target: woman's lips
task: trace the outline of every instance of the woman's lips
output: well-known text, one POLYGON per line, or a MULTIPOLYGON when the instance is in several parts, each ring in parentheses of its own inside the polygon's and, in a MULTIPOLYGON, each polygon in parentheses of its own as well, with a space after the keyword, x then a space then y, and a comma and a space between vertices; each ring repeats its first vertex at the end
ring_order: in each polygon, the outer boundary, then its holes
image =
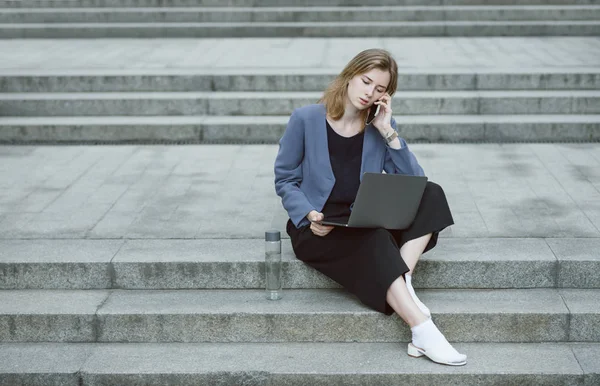
POLYGON ((359 98, 361 104, 366 105, 369 103, 368 100, 362 99, 364 98, 359 98))

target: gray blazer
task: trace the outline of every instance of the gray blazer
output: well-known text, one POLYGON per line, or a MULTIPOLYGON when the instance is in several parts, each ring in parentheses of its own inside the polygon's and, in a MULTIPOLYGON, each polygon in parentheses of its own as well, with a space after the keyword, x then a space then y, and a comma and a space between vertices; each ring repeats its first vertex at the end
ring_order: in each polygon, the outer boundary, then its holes
MULTIPOLYGON (((294 224, 297 228, 310 223, 306 216, 312 210, 322 210, 335 184, 335 179, 329 157, 326 123, 326 109, 321 103, 302 107, 294 110, 290 118, 285 131, 279 142, 279 150, 274 164, 276 194, 281 197, 283 206, 294 224)), ((370 125, 365 128, 360 179, 365 172, 380 172, 423 176, 424 172, 413 153, 409 150, 405 140, 400 137, 401 149, 393 149, 387 146, 384 139, 374 126, 370 125)), ((396 121, 392 119, 392 126, 396 131, 396 121)))

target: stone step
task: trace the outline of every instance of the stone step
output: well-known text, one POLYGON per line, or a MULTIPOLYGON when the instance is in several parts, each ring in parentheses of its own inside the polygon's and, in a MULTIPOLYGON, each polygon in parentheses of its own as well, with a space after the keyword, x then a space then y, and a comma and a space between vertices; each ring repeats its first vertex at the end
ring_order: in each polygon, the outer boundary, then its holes
POLYGON ((458 6, 454 7, 440 6, 417 6, 413 7, 399 6, 377 6, 375 7, 292 7, 288 8, 274 7, 233 8, 229 7, 209 8, 204 7, 168 8, 41 8, 30 8, 0 9, 0 23, 169 23, 194 22, 198 23, 265 22, 356 22, 445 21, 503 21, 600 20, 600 6, 458 6))
MULTIPOLYGON (((8 93, 0 94, 0 116, 85 116, 204 115, 256 116, 273 115, 290 115, 294 108, 317 102, 322 93, 314 92, 283 93, 279 92, 192 92, 116 93, 8 93)), ((395 93, 392 108, 396 115, 457 114, 600 114, 600 91, 584 90, 554 91, 404 91, 395 93)))
POLYGON ((476 21, 410 22, 336 22, 220 23, 50 23, 0 24, 0 39, 42 38, 46 39, 65 38, 228 38, 255 37, 387 37, 486 36, 597 36, 600 32, 600 21, 561 21, 476 21))
POLYGON ((406 355, 406 345, 395 343, 277 343, 213 344, 209 343, 115 344, 94 344, 33 343, 29 344, 0 344, 0 377, 9 385, 50 385, 73 386, 104 385, 283 385, 295 386, 364 385, 382 386, 407 383, 420 386, 455 385, 476 386, 483 385, 597 385, 600 381, 600 368, 597 359, 600 354, 600 345, 593 343, 514 344, 506 343, 459 343, 454 346, 468 355, 468 366, 457 368, 438 365, 424 358, 413 358, 406 355))
MULTIPOLYGON (((267 300, 263 290, 2 290, 0 296, 0 342, 103 342, 108 343, 199 342, 405 342, 410 340, 410 329, 395 315, 389 317, 366 307, 354 296, 340 289, 283 290, 283 299, 276 301, 267 300)), ((450 342, 600 342, 600 289, 537 289, 445 290, 419 290, 418 296, 431 309, 434 320, 450 342)))
POLYGON ((225 5, 229 7, 286 7, 325 6, 367 6, 371 7, 380 6, 459 6, 487 5, 491 6, 498 5, 517 5, 521 6, 532 5, 590 5, 597 4, 597 0, 229 0, 225 1, 221 0, 0 0, 0 7, 54 7, 58 8, 73 7, 204 7, 221 7, 225 5))
POLYGON ((30 343, 30 344, 0 344, 0 378, 8 385, 50 385, 73 386, 104 385, 280 385, 299 386, 362 385, 385 386, 405 383, 418 386, 457 385, 473 386, 486 385, 595 385, 600 384, 600 345, 595 343, 512 344, 508 343, 459 343, 454 346, 469 357, 467 366, 456 368, 438 365, 424 358, 413 358, 406 355, 406 345, 398 343, 275 343, 213 344, 209 343, 113 344, 96 344, 30 343))
MULTIPOLYGON (((97 117, 0 117, 0 142, 6 143, 25 142, 86 142, 127 143, 174 142, 183 141, 205 143, 278 143, 288 122, 289 116, 145 116, 97 117)), ((596 141, 600 139, 600 115, 445 115, 395 116, 400 134, 405 140, 428 142, 457 142, 574 141, 596 141)))
MULTIPOLYGON (((336 76, 339 69, 254 69, 250 68, 237 70, 201 69, 141 69, 96 70, 92 69, 72 70, 62 70, 58 68, 50 70, 0 70, 0 90, 11 93, 34 92, 141 92, 145 91, 160 92, 207 91, 216 92, 314 92, 321 93, 336 76)), ((477 69, 471 68, 452 68, 442 69, 420 68, 399 68, 398 91, 489 90, 600 90, 600 70, 596 68, 567 68, 487 69, 482 67, 477 69)))
MULTIPOLYGON (((28 74, 9 72, 0 73, 0 81, 5 92, 95 92, 136 91, 205 91, 228 92, 242 91, 259 92, 298 92, 311 91, 320 93, 335 76, 336 72, 319 69, 312 71, 306 69, 290 70, 263 70, 221 71, 217 69, 205 72, 194 70, 154 70, 150 73, 142 73, 138 70, 66 71, 55 70, 50 73, 37 73, 28 74)), ((582 89, 592 90, 600 88, 600 72, 596 69, 528 69, 526 73, 518 70, 477 70, 456 68, 452 69, 421 70, 417 69, 399 69, 399 90, 439 90, 558 89, 582 89)))
MULTIPOLYGON (((264 241, 259 239, 207 239, 197 240, 0 240, 0 289, 260 289, 265 287, 264 274, 264 241)), ((423 289, 548 288, 600 288, 600 257, 596 252, 600 247, 600 241, 596 239, 523 239, 501 238, 478 239, 444 238, 439 247, 424 255, 415 272, 414 288, 423 289)), ((338 284, 295 258, 288 238, 282 242, 283 287, 287 289, 320 288, 339 288, 338 284)))

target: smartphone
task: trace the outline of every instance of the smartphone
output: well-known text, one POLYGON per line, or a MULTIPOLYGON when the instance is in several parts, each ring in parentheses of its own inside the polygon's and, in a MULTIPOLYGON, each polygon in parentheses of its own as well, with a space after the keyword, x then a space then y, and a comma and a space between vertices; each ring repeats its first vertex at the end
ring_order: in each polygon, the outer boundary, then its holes
POLYGON ((380 105, 372 105, 369 110, 369 112, 365 123, 367 125, 371 124, 379 112, 380 108, 380 105))

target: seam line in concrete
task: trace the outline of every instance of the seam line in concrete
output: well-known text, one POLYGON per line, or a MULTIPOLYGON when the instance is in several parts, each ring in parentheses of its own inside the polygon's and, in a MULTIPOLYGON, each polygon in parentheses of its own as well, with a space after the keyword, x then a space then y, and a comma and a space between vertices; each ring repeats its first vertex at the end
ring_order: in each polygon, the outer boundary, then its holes
POLYGON ((585 382, 585 375, 586 375, 585 371, 576 354, 574 350, 574 346, 571 344, 569 344, 569 348, 574 358, 581 370, 581 375, 583 379, 583 382, 585 382))
MULTIPOLYGON (((97 222, 86 231, 83 237, 84 239, 88 239, 90 234, 93 230, 107 215, 114 207, 119 200, 128 192, 132 185, 129 185, 113 202, 109 209, 99 218, 97 222)), ((123 163, 117 166, 110 174, 107 178, 114 176, 114 173, 118 171, 128 162, 132 159, 137 152, 135 148, 123 162, 123 163)), ((111 285, 112 283, 112 275, 111 277, 111 285)), ((110 264, 109 267, 110 270, 110 264)), ((111 261, 112 263, 112 258, 111 261)))
POLYGON ((563 287, 559 287, 559 282, 561 267, 562 269, 561 263, 556 254, 548 242, 548 238, 543 238, 543 239, 545 243, 548 247, 555 259, 555 263, 554 282, 554 287, 558 289, 563 287))
MULTIPOLYGON (((71 187, 72 187, 78 182, 91 170, 99 163, 103 160, 101 155, 97 155, 97 157, 92 163, 64 188, 62 192, 53 199, 49 204, 45 206, 43 211, 39 213, 44 213, 45 210, 53 205, 57 201, 61 199, 71 187)), ((53 177, 55 175, 51 175, 47 180, 53 177)), ((80 154, 84 155, 85 153, 82 151, 80 154)), ((73 159, 78 158, 74 157, 73 159)))
MULTIPOLYGON (((600 234, 600 230, 589 217, 587 213, 581 207, 578 203, 571 195, 565 187, 561 181, 561 179, 556 176, 554 172, 550 169, 548 167, 535 151, 531 152, 538 160, 542 165, 548 174, 549 173, 560 186, 568 197, 569 197, 574 205, 580 210, 583 215, 588 221, 593 228, 600 234)), ((560 152, 555 152, 558 156, 562 157, 565 162, 570 164, 570 161, 560 152)), ((594 187, 596 190, 598 189, 594 187)))
POLYGON ((91 349, 85 353, 87 354, 85 359, 76 373, 78 378, 77 380, 78 382, 78 386, 82 386, 85 385, 84 379, 83 378, 83 374, 85 374, 84 368, 87 365, 97 348, 96 346, 89 348, 91 349))
POLYGON ((94 343, 98 343, 100 334, 101 324, 100 326, 100 321, 98 317, 98 313, 100 309, 104 306, 109 299, 113 292, 109 290, 107 295, 105 299, 99 304, 94 314, 93 323, 93 341, 94 343))
POLYGON ((127 240, 123 240, 123 241, 116 252, 115 253, 111 258, 108 265, 108 270, 110 281, 110 289, 112 289, 117 288, 116 281, 116 273, 113 261, 119 253, 121 250, 128 242, 127 240))
POLYGON ((568 312, 567 313, 567 342, 571 342, 571 325, 572 313, 568 306, 568 305, 562 294, 560 289, 557 288, 556 290, 558 294, 563 302, 564 305, 568 312))
MULTIPOLYGON (((67 165, 73 163, 76 159, 82 155, 83 155, 84 151, 80 149, 80 151, 67 160, 66 160, 59 165, 62 166, 67 165)), ((67 187, 66 187, 53 199, 46 204, 40 212, 41 213, 43 212, 49 207, 63 195, 65 190, 69 188, 67 187)), ((47 178, 45 178, 42 182, 42 184, 44 184, 49 180, 53 178, 57 173, 53 173, 55 174, 49 174, 47 178)))

